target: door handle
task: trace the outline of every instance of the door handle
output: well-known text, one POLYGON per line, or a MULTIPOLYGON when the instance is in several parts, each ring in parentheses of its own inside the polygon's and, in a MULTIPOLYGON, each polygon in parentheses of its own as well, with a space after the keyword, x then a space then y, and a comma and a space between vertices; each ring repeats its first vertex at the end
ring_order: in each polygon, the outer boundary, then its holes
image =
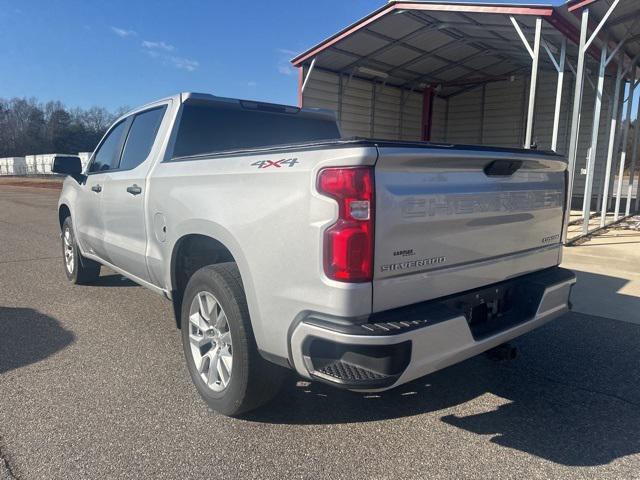
POLYGON ((93 186, 92 185, 91 190, 97 193, 99 193, 103 190, 102 189, 101 185, 97 184, 93 186))
POLYGON ((133 185, 128 187, 126 190, 129 193, 135 196, 136 195, 138 195, 142 193, 142 189, 138 185, 134 184, 133 185))

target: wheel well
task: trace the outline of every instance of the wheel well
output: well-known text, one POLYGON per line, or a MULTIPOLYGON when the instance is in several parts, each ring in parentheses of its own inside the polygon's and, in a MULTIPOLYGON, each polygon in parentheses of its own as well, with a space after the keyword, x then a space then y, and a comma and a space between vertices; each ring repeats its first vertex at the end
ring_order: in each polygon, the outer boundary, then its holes
POLYGON ((70 210, 66 205, 62 204, 59 209, 59 222, 61 229, 62 227, 64 222, 66 218, 71 216, 71 214, 70 210))
POLYGON ((180 328, 181 320, 180 322, 183 293, 190 278, 196 271, 205 266, 215 264, 227 262, 236 262, 229 249, 216 239, 203 235, 192 234, 181 238, 176 244, 172 255, 171 268, 172 296, 175 316, 177 327, 180 328))

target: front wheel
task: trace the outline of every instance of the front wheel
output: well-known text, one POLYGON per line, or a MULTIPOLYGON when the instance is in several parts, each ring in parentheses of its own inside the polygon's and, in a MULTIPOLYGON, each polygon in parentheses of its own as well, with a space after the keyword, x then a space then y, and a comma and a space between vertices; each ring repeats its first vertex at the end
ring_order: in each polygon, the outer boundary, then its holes
POLYGON ((204 267, 194 273, 187 285, 183 299, 181 318, 182 341, 188 369, 192 379, 202 397, 213 410, 228 416, 236 416, 259 407, 271 400, 279 390, 284 373, 284 369, 268 362, 261 357, 258 351, 252 329, 244 291, 236 263, 224 263, 204 267))
POLYGON ((62 247, 65 272, 68 280, 75 284, 87 284, 95 281, 99 277, 101 265, 100 264, 81 255, 79 248, 75 239, 71 217, 67 217, 64 222, 62 228, 62 247))

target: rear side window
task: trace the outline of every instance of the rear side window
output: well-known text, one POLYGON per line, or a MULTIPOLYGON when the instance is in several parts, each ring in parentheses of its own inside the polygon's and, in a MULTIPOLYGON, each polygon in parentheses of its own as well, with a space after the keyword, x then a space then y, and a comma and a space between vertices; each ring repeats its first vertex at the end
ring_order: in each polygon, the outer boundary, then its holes
POLYGON ((156 137, 162 119, 166 110, 166 106, 157 108, 140 113, 135 116, 131 125, 123 151, 119 167, 122 170, 129 170, 136 167, 146 160, 150 152, 156 137))
POLYGON ((90 173, 110 170, 116 167, 118 162, 122 137, 125 131, 126 121, 125 119, 112 129, 97 150, 94 156, 94 158, 89 168, 90 173))
POLYGON ((235 105, 231 106, 192 104, 185 104, 175 142, 173 157, 178 157, 231 150, 244 149, 302 142, 335 139, 340 137, 336 122, 329 119, 306 117, 300 114, 263 111, 243 108, 235 105))

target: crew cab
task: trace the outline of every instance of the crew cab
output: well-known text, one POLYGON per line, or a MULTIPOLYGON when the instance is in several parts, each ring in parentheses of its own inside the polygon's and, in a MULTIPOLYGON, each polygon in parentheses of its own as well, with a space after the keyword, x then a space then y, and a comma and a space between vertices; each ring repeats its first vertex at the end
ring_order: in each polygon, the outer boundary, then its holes
POLYGON ((197 390, 214 410, 236 416, 266 403, 277 391, 287 368, 305 378, 356 391, 379 391, 392 388, 499 346, 567 312, 574 274, 559 267, 562 255, 561 232, 566 200, 566 162, 561 156, 541 151, 413 142, 342 138, 333 112, 222 98, 204 94, 184 93, 140 107, 117 120, 98 145, 84 171, 77 157, 56 157, 53 170, 66 176, 58 205, 65 273, 71 282, 82 285, 96 280, 103 265, 162 295, 172 301, 188 368, 197 390))

